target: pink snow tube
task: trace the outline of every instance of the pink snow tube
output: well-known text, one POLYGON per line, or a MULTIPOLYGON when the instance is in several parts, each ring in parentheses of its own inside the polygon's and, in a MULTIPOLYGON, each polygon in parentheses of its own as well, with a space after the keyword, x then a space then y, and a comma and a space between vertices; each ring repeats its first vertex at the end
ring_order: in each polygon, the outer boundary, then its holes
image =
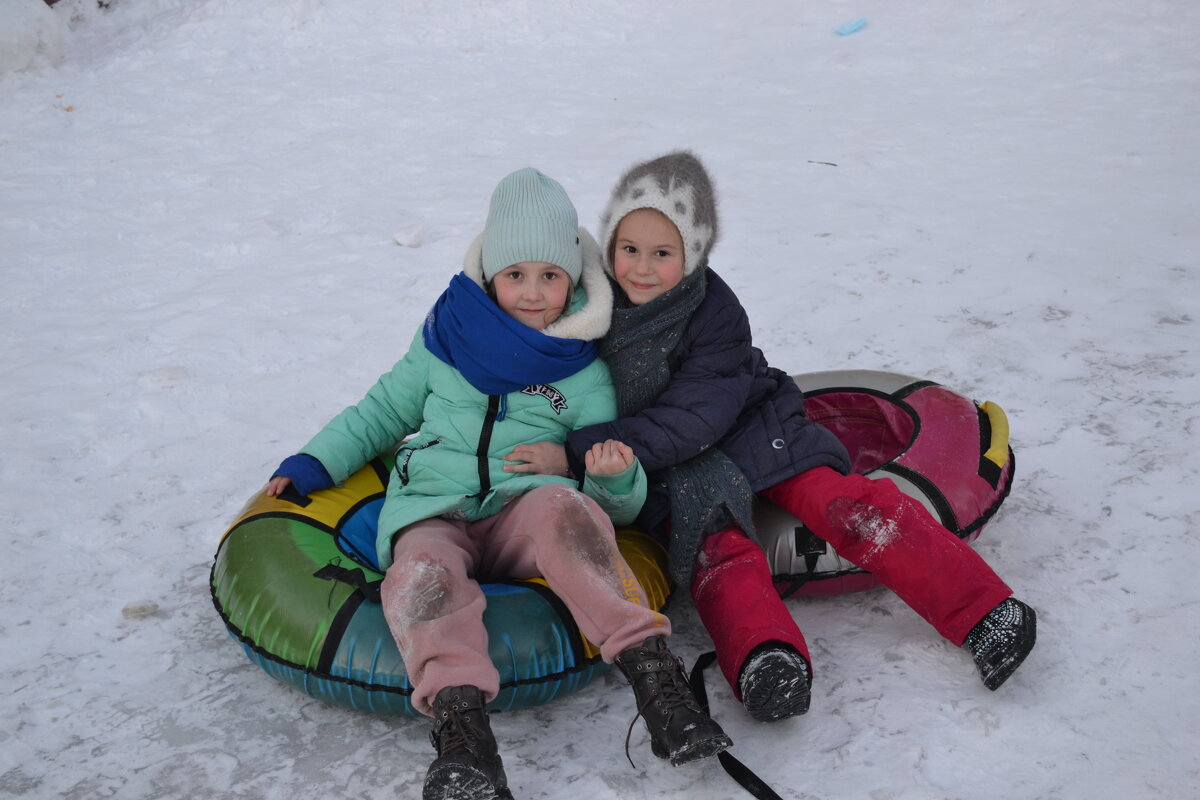
MULTIPOLYGON (((889 372, 846 370, 792 376, 804 392, 806 414, 835 433, 850 453, 853 471, 873 479, 890 479, 905 493, 923 503, 941 524, 967 542, 975 539, 999 508, 1011 487, 1015 460, 1008 441, 1008 423, 1002 408, 991 402, 979 404, 933 382, 889 372)), ((878 585, 873 576, 844 559, 793 516, 762 499, 755 511, 755 522, 780 592, 802 596, 818 596, 858 591, 878 585)))

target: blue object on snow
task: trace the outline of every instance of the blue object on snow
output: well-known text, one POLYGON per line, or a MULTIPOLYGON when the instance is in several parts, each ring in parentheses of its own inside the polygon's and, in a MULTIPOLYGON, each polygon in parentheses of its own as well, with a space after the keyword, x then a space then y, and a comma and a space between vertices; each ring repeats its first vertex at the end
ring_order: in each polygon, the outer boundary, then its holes
POLYGON ((867 18, 863 17, 843 25, 835 29, 835 33, 842 36, 850 35, 864 27, 867 23, 867 18))

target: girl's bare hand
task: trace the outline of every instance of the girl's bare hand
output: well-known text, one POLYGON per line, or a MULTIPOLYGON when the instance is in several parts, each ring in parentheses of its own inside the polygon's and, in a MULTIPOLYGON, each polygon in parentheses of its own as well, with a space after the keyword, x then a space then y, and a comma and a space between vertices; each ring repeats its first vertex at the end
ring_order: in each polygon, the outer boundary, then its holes
POLYGON ((612 440, 608 440, 595 444, 585 455, 585 463, 587 471, 595 475, 614 475, 623 472, 635 463, 635 459, 632 449, 620 441, 612 440))
POLYGON ((564 446, 553 442, 540 442, 536 443, 516 446, 503 460, 507 462, 502 469, 506 472, 517 473, 549 474, 570 477, 570 473, 564 446))
POLYGON ((289 478, 282 476, 278 476, 271 479, 267 486, 266 493, 268 497, 275 497, 281 494, 292 483, 289 478))

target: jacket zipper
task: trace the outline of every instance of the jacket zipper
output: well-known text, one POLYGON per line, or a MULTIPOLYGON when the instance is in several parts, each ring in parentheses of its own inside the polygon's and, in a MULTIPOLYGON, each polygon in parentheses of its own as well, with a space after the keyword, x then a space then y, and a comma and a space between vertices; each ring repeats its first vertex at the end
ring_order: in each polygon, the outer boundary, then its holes
POLYGON ((487 410, 480 436, 477 452, 477 457, 480 486, 480 491, 477 496, 482 499, 490 490, 491 486, 490 481, 488 454, 493 430, 500 407, 501 395, 489 395, 487 410))

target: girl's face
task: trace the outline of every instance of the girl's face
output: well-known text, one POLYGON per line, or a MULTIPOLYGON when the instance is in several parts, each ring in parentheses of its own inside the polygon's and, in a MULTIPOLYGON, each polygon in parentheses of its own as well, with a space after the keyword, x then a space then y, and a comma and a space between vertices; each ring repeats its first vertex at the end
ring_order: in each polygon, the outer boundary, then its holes
POLYGON ((542 330, 562 315, 569 300, 571 287, 571 280, 567 273, 559 267, 545 262, 521 262, 499 271, 493 278, 491 284, 497 304, 511 317, 536 330, 542 330))
POLYGON ((613 270, 617 282, 634 305, 642 305, 680 284, 684 274, 684 252, 682 240, 676 227, 666 216, 654 209, 643 208, 634 211, 624 217, 618 225, 613 241, 613 270))

